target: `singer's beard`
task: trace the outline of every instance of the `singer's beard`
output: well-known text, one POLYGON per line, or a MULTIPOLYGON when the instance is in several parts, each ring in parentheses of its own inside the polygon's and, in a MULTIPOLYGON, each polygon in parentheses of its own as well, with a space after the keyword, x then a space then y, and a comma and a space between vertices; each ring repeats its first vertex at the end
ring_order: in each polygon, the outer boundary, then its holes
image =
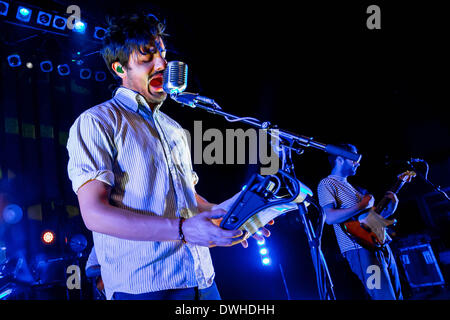
POLYGON ((152 90, 150 85, 148 82, 147 89, 147 93, 145 97, 146 100, 149 105, 155 105, 163 103, 167 97, 167 93, 163 91, 159 92, 154 92, 156 91, 152 90))

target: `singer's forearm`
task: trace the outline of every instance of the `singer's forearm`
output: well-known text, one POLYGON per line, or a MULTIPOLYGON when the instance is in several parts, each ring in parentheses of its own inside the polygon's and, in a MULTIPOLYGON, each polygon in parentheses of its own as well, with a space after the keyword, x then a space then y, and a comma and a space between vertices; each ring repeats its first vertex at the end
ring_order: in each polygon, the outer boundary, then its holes
POLYGON ((113 206, 109 204, 109 197, 110 187, 99 181, 93 180, 82 187, 77 191, 81 213, 84 223, 89 230, 128 240, 157 241, 164 241, 177 240, 179 236, 178 229, 178 219, 172 219, 156 216, 145 215, 133 212, 113 206))

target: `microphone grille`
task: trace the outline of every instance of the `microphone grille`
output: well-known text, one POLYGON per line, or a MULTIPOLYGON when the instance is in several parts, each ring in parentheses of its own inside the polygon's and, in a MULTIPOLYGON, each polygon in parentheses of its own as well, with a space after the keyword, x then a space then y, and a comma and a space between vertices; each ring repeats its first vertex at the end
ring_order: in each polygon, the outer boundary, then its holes
POLYGON ((182 92, 186 89, 187 85, 187 80, 188 66, 184 62, 178 61, 170 61, 167 65, 163 77, 163 89, 166 93, 171 94, 177 94, 182 92))

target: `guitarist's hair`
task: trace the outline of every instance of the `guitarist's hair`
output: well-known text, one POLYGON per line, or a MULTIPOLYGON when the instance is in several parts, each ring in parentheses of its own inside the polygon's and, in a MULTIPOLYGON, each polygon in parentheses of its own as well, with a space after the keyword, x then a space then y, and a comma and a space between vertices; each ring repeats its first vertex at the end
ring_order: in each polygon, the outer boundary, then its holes
MULTIPOLYGON (((353 153, 357 153, 357 150, 356 146, 353 145, 348 143, 340 143, 335 146, 337 146, 345 150, 353 153)), ((338 156, 334 155, 329 155, 328 158, 328 160, 332 168, 334 168, 335 164, 335 160, 336 160, 338 156)))

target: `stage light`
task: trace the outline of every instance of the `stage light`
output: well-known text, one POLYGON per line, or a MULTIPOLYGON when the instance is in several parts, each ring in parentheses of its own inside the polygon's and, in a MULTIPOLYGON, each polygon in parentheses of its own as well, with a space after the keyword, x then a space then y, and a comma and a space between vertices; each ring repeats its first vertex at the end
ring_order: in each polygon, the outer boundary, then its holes
POLYGON ((2 213, 4 221, 9 224, 15 224, 21 221, 21 220, 23 216, 23 211, 21 207, 15 204, 8 204, 4 209, 2 213))
POLYGON ((9 7, 9 3, 2 1, 0 1, 0 15, 6 16, 8 12, 9 7))
POLYGON ((92 73, 90 69, 87 69, 85 68, 80 70, 80 78, 83 79, 88 79, 90 78, 92 73))
POLYGON ((52 15, 42 11, 39 11, 37 19, 37 23, 42 25, 49 26, 51 22, 51 19, 52 15))
POLYGON ((44 244, 48 245, 53 243, 55 239, 55 234, 51 231, 46 231, 42 233, 41 239, 44 244))
POLYGON ((97 71, 95 74, 95 80, 99 82, 105 81, 106 79, 106 73, 101 71, 97 71))
POLYGON ((267 248, 261 248, 263 249, 259 249, 261 250, 259 251, 261 255, 266 255, 268 252, 267 248))
POLYGON ((69 74, 70 74, 70 69, 69 65, 65 64, 61 64, 63 65, 58 65, 57 68, 58 72, 61 76, 65 76, 69 74))
POLYGON ((9 288, 11 289, 8 289, 4 291, 0 292, 0 300, 6 300, 7 297, 8 299, 8 297, 13 291, 13 289, 9 288))
POLYGON ((14 54, 7 57, 8 63, 11 67, 17 67, 21 65, 21 60, 19 55, 15 54, 14 54))
POLYGON ((26 66, 28 69, 32 69, 33 67, 33 66, 32 62, 28 62, 27 61, 26 66))
POLYGON ((41 71, 42 71, 47 73, 53 71, 53 66, 51 61, 47 60, 45 61, 44 61, 40 63, 40 67, 41 71))
POLYGON ((22 6, 19 6, 17 11, 16 18, 21 21, 25 22, 29 22, 31 18, 32 10, 22 6))
POLYGON ((57 29, 64 30, 65 28, 67 23, 67 19, 60 16, 55 15, 54 17, 52 26, 57 29))
POLYGON ((85 236, 81 234, 77 234, 73 236, 72 236, 70 240, 69 245, 72 251, 78 253, 82 252, 87 246, 87 240, 85 236))
POLYGON ((269 265, 271 262, 270 258, 266 257, 262 259, 263 266, 264 265, 269 265))
POLYGON ((94 36, 94 38, 101 40, 103 40, 106 34, 106 29, 99 27, 95 27, 94 36))
POLYGON ((258 241, 257 240, 257 244, 261 246, 262 245, 265 243, 265 240, 263 239, 258 241))
POLYGON ((87 24, 81 21, 79 21, 74 24, 73 31, 80 33, 85 33, 87 25, 85 25, 87 24))

